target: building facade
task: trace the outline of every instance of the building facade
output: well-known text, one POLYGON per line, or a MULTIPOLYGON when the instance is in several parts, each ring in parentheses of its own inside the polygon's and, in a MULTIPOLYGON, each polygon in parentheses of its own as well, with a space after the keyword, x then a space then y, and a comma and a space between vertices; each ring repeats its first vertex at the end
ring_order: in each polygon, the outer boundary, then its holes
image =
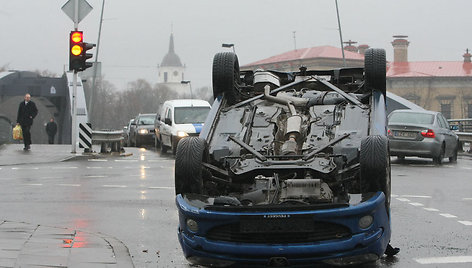
POLYGON ((164 57, 161 63, 158 67, 158 86, 161 86, 169 88, 178 92, 184 92, 188 91, 189 84, 182 84, 181 82, 185 80, 185 71, 186 67, 181 62, 180 57, 176 54, 174 46, 174 39, 173 34, 170 34, 169 49, 167 53, 164 57))

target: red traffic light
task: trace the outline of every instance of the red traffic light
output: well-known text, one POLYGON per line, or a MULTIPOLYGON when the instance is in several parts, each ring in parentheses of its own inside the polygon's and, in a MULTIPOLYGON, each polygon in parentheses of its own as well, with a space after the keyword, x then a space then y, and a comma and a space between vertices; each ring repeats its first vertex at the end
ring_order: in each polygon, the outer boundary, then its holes
POLYGON ((73 31, 73 33, 72 31, 70 35, 71 37, 71 41, 75 43, 78 43, 83 41, 83 32, 79 31, 73 31))

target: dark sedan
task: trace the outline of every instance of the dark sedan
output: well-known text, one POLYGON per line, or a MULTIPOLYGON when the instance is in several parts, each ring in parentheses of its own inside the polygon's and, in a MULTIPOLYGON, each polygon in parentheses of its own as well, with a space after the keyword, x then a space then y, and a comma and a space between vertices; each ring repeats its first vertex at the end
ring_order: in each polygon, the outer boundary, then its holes
POLYGON ((422 110, 395 110, 388 117, 388 134, 390 150, 390 155, 395 156, 402 160, 407 156, 412 156, 428 158, 432 158, 435 164, 442 164, 443 158, 448 157, 450 162, 456 162, 458 149, 458 136, 451 130, 447 121, 441 113, 432 111, 422 110))

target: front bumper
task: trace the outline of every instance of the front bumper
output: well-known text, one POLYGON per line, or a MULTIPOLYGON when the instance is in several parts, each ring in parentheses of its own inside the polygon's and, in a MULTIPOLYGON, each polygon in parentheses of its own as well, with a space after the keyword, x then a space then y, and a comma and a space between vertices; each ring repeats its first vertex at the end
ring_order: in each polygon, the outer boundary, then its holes
POLYGON ((374 261, 384 254, 391 235, 389 218, 385 205, 385 196, 380 191, 368 200, 357 205, 340 208, 303 211, 282 211, 262 213, 263 212, 252 213, 212 211, 191 206, 180 194, 176 199, 179 210, 180 225, 178 231, 179 240, 186 258, 191 262, 198 264, 232 264, 236 263, 245 264, 266 265, 275 259, 281 258, 291 265, 301 265, 322 262, 333 264, 351 264, 374 261), (219 225, 238 222, 241 216, 248 215, 278 215, 281 214, 302 214, 311 216, 316 222, 328 222, 348 227, 351 231, 351 237, 304 243, 262 244, 220 241, 211 240, 206 237, 207 231, 219 225), (366 215, 372 215, 374 220, 371 226, 362 230, 358 225, 359 219, 366 215), (187 229, 186 222, 190 218, 199 223, 199 231, 194 233, 187 229))

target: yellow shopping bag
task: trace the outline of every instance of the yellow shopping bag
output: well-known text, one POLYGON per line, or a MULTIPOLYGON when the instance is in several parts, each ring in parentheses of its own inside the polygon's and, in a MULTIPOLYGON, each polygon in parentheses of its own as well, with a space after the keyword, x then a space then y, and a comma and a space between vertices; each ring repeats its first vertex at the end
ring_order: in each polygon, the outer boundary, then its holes
POLYGON ((16 125, 13 129, 13 139, 16 140, 23 140, 23 138, 22 129, 20 125, 16 125))

